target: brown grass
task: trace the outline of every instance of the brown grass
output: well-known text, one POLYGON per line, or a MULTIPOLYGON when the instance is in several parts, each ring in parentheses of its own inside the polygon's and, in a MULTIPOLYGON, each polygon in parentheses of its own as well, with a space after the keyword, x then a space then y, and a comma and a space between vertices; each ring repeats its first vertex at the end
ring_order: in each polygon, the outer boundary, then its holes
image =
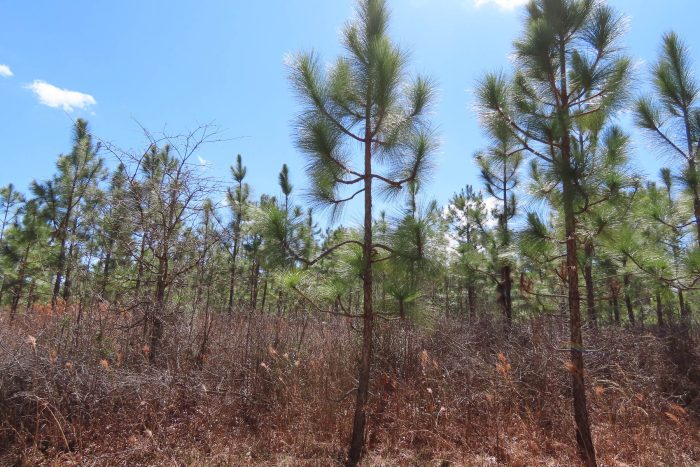
MULTIPOLYGON (((343 459, 349 434, 358 337, 346 321, 241 314, 215 316, 210 350, 200 366, 196 357, 201 337, 201 322, 173 314, 159 366, 148 365, 140 328, 129 328, 127 317, 104 308, 90 315, 77 336, 69 314, 57 317, 38 312, 11 325, 0 317, 0 465, 338 465, 343 459)), ((523 322, 506 337, 500 326, 487 319, 477 322, 442 319, 423 329, 400 323, 383 323, 378 330, 365 465, 577 465, 565 344, 567 332, 555 316, 523 322)), ((699 465, 700 444, 697 337, 660 336, 640 331, 609 329, 587 335, 588 394, 599 461, 606 465, 699 465)))

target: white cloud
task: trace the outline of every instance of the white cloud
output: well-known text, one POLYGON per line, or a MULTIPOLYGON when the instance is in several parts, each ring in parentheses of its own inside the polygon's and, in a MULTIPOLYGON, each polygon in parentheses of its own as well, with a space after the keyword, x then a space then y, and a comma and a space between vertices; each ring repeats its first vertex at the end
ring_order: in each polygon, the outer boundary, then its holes
POLYGON ((200 156, 197 156, 199 165, 201 169, 201 170, 205 171, 209 169, 212 165, 210 161, 200 156))
POLYGON ((526 4, 530 0, 474 0, 474 6, 479 7, 489 4, 495 4, 500 8, 504 10, 512 10, 518 7, 526 4))
POLYGON ((10 77, 14 76, 14 75, 9 66, 4 64, 0 64, 0 76, 5 77, 10 77))
POLYGON ((54 108, 62 108, 65 112, 70 112, 77 108, 80 109, 85 109, 97 103, 94 97, 88 94, 83 93, 60 88, 41 80, 36 80, 31 84, 24 87, 31 90, 38 98, 41 104, 54 108))

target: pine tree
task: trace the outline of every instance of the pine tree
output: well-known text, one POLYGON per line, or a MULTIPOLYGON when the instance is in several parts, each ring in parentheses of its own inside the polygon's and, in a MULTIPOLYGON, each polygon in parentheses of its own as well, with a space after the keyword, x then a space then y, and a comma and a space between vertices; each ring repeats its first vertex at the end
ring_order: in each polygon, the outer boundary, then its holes
POLYGON ((373 304, 375 252, 381 248, 375 243, 373 233, 373 206, 376 182, 384 193, 395 194, 408 183, 418 179, 429 169, 429 157, 434 147, 429 128, 425 127, 423 117, 433 95, 431 83, 422 77, 405 86, 406 54, 392 43, 387 35, 389 14, 384 0, 359 0, 356 19, 348 24, 343 31, 343 44, 347 53, 339 59, 326 72, 314 53, 295 56, 292 65, 292 82, 306 108, 298 120, 298 145, 308 157, 308 172, 312 182, 312 195, 320 206, 330 207, 336 217, 348 202, 360 195, 364 197, 364 216, 362 240, 352 240, 362 251, 363 312, 362 348, 352 434, 347 464, 356 466, 363 454, 366 422, 366 407, 369 394, 370 372, 373 356, 373 340, 375 313, 373 304), (354 145, 362 146, 362 162, 355 168, 351 155, 354 145), (344 188, 353 190, 345 196, 339 192, 344 188))
MULTIPOLYGON (((0 205, 2 220, 0 227, 0 250, 2 247, 6 230, 9 226, 15 223, 20 213, 22 205, 25 201, 23 195, 15 189, 14 185, 10 182, 7 186, 0 188, 0 205)), ((4 293, 5 279, 7 273, 2 269, 0 269, 0 309, 2 309, 2 301, 4 293)))
POLYGON ((55 308, 62 284, 64 288, 63 295, 67 297, 70 293, 70 282, 66 278, 70 272, 71 248, 80 219, 82 205, 91 190, 95 189, 104 176, 103 160, 98 156, 99 145, 94 144, 86 120, 78 119, 74 127, 73 140, 73 148, 70 154, 60 156, 57 163, 58 172, 53 179, 45 183, 33 183, 32 190, 44 207, 44 211, 54 230, 53 236, 58 245, 54 284, 51 299, 52 308, 55 308))
POLYGON ((590 466, 597 465, 587 409, 584 377, 583 340, 581 330, 577 217, 589 207, 585 196, 581 196, 582 166, 574 147, 576 121, 599 112, 608 114, 622 104, 630 66, 630 61, 621 55, 617 43, 622 30, 621 17, 603 3, 590 0, 532 0, 528 5, 523 37, 515 43, 515 58, 519 70, 510 83, 500 74, 489 74, 480 85, 479 94, 482 118, 507 125, 520 144, 548 170, 555 174, 561 189, 566 249, 566 269, 564 275, 567 281, 571 343, 572 381, 577 444, 583 461, 590 466))
POLYGON ((230 271, 228 309, 229 314, 233 311, 235 297, 236 263, 239 253, 242 237, 242 227, 245 217, 249 193, 248 185, 243 182, 247 173, 247 169, 242 163, 242 157, 238 153, 235 166, 231 166, 231 172, 236 184, 235 188, 227 190, 227 201, 232 213, 233 217, 230 228, 231 234, 230 263, 230 271))
POLYGON ((488 193, 499 201, 500 207, 494 210, 493 214, 498 223, 498 229, 494 237, 496 241, 493 249, 496 257, 496 266, 500 271, 500 278, 496 279, 497 287, 497 300, 501 307, 504 318, 509 327, 512 323, 513 306, 512 302, 513 272, 514 265, 510 250, 511 246, 513 233, 509 224, 516 214, 516 197, 514 191, 517 187, 519 182, 518 172, 523 159, 522 153, 525 149, 518 142, 508 127, 501 121, 496 121, 494 126, 488 128, 493 144, 489 149, 476 155, 476 159, 481 169, 481 177, 488 193))
POLYGON ((661 54, 652 71, 654 96, 639 98, 636 103, 635 121, 659 147, 686 166, 678 176, 691 196, 698 243, 700 246, 700 174, 698 174, 698 164, 700 157, 700 108, 697 103, 700 98, 700 86, 694 76, 689 49, 676 34, 671 32, 664 35, 661 54))
POLYGON ((131 230, 130 226, 132 222, 127 203, 128 187, 128 179, 125 165, 121 163, 111 177, 109 189, 106 195, 106 208, 101 218, 101 226, 99 238, 102 250, 102 275, 99 287, 100 294, 105 300, 113 297, 109 292, 110 280, 115 269, 120 263, 127 264, 127 255, 122 245, 128 242, 131 230))
MULTIPOLYGON (((18 311, 21 299, 26 295, 26 287, 37 282, 46 266, 47 251, 49 246, 49 228, 46 223, 37 201, 31 200, 24 205, 21 220, 10 228, 2 244, 2 253, 0 257, 3 269, 7 275, 6 285, 10 291, 11 298, 10 305, 10 318, 13 319, 18 311)), ((30 295, 27 303, 31 301, 30 295)))
POLYGON ((467 303, 469 314, 472 318, 476 314, 477 300, 477 287, 484 274, 479 269, 484 260, 482 252, 484 242, 483 235, 488 215, 481 193, 476 193, 470 184, 462 191, 451 198, 448 210, 448 217, 458 246, 457 250, 458 254, 456 265, 459 275, 467 290, 467 303))

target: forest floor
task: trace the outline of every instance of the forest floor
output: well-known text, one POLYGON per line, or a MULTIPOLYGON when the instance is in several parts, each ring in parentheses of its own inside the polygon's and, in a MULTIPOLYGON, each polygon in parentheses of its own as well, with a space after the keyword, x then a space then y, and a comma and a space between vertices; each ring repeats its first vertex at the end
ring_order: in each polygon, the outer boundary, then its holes
MULTIPOLYGON (((354 399, 353 391, 358 335, 344 319, 322 321, 300 316, 282 318, 243 313, 214 316, 206 352, 200 357, 203 323, 173 314, 157 363, 149 364, 141 330, 123 324, 129 320, 111 315, 109 310, 97 310, 78 328, 71 317, 37 313, 20 317, 13 324, 0 317, 0 465, 198 465, 341 465, 346 451, 354 399)), ((438 319, 417 325, 383 322, 377 334, 367 438, 368 450, 363 465, 513 465, 577 465, 567 357, 567 331, 560 316, 551 316, 519 322, 508 334, 492 320, 438 319)), ((605 328, 596 332, 586 330, 587 393, 599 463, 607 466, 700 465, 700 363, 697 334, 670 330, 605 328)))

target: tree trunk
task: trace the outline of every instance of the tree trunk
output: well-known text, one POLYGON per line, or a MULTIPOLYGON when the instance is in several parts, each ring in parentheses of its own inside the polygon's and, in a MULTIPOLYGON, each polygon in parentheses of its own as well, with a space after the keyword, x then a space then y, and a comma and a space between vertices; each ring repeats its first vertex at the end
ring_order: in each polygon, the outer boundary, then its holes
POLYGON ((687 306, 685 302, 683 291, 679 289, 678 294, 679 303, 680 311, 681 322, 685 325, 689 324, 689 315, 687 306))
POLYGON ((150 316, 150 331, 149 342, 150 346, 149 355, 149 360, 151 363, 155 362, 159 351, 163 333, 163 323, 162 318, 165 306, 165 299, 168 276, 168 266, 167 251, 159 260, 159 263, 157 275, 154 306, 150 316))
POLYGON ((500 290, 502 295, 501 298, 501 303, 504 316, 506 323, 509 327, 512 325, 512 272, 510 266, 504 266, 501 271, 501 279, 500 290))
POLYGON ((67 257, 68 263, 65 270, 65 278, 64 282, 63 287, 62 297, 66 305, 71 295, 72 284, 73 262, 75 243, 72 242, 70 245, 67 257))
POLYGON ((257 306, 259 274, 260 272, 260 262, 258 258, 255 258, 253 262, 251 273, 251 287, 250 302, 250 306, 252 310, 256 310, 257 306))
POLYGON ((14 291, 13 296, 11 301, 10 316, 11 323, 14 319, 20 302, 27 270, 30 248, 31 250, 31 244, 28 244, 25 249, 23 258, 20 264, 20 267, 18 273, 18 284, 14 287, 14 291))
POLYGON ((65 237, 62 237, 61 242, 59 253, 56 275, 53 288, 51 303, 52 311, 55 311, 56 306, 58 297, 59 297, 61 285, 63 277, 64 266, 66 254, 66 242, 65 237))
POLYGON ((571 370, 574 415, 576 427, 576 438, 580 456, 587 467, 597 467, 595 451, 590 426, 586 397, 583 351, 583 341, 581 329, 580 299, 577 248, 577 235, 576 220, 574 208, 575 187, 573 181, 574 171, 571 165, 570 156, 570 143, 569 136, 564 136, 562 148, 563 166, 563 195, 566 241, 566 259, 568 283, 568 293, 571 346, 571 370))
POLYGON ((19 284, 15 288, 11 303, 10 312, 10 322, 13 322, 18 308, 20 303, 23 286, 23 277, 19 284))
POLYGON ((347 463, 348 466, 357 466, 362 456, 365 442, 366 408, 369 392, 370 375, 373 352, 373 327, 374 323, 373 300, 372 256, 373 248, 372 223, 372 177, 371 130, 369 109, 368 107, 366 118, 364 154, 364 231, 363 254, 363 318, 362 347, 358 380, 358 384, 352 434, 347 463))
MULTIPOLYGON (((566 234, 567 238, 568 293, 570 322, 572 373, 573 404, 576 427, 576 438, 580 454, 585 464, 590 467, 596 466, 595 450, 591 433, 586 397, 584 375, 583 344, 581 329, 580 302, 577 249, 576 228, 573 207, 570 198, 565 209, 566 234)), ((570 182, 564 185, 566 190, 567 184, 569 189, 573 189, 570 182)))
MULTIPOLYGON (((3 242, 5 229, 7 224, 7 220, 9 213, 10 206, 9 203, 5 211, 2 226, 0 226, 0 246, 2 246, 3 242)), ((2 301, 4 293, 5 276, 4 273, 0 279, 0 311, 2 311, 2 301)))
POLYGON ((630 293, 631 283, 629 274, 625 274, 624 279, 624 286, 625 290, 624 297, 626 307, 629 321, 631 326, 635 326, 636 322, 632 303, 630 293))
POLYGON ((108 251, 105 257, 104 263, 105 262, 103 270, 103 275, 101 289, 101 295, 105 295, 109 280, 110 269, 111 257, 111 251, 108 251))
POLYGON ((33 304, 35 300, 36 286, 36 282, 32 281, 27 295, 26 306, 26 310, 25 308, 26 313, 30 313, 32 310, 33 304))
POLYGON ((589 323, 595 328, 597 327, 597 312, 596 308, 594 284, 592 270, 592 266, 594 250, 593 244, 591 240, 585 242, 585 258, 584 277, 586 289, 587 303, 587 310, 589 323))
POLYGON ((268 287, 268 282, 266 277, 263 284, 263 292, 261 300, 261 312, 264 312, 267 297, 268 287))
POLYGON ((236 259, 238 251, 238 241, 237 238, 234 242, 234 246, 233 255, 231 261, 230 275, 229 292, 228 307, 227 312, 232 313, 233 312, 234 300, 235 285, 236 263, 236 259))
POLYGON ((450 276, 446 275, 444 284, 445 288, 445 316, 449 317, 450 313, 449 289, 449 277, 450 276))
POLYGON ((467 289, 468 306, 470 317, 474 317, 476 313, 476 291, 474 286, 470 285, 467 289))
MULTIPOLYGON (((698 190, 697 175, 696 162, 696 158, 692 157, 688 164, 688 170, 691 180, 693 180, 693 185, 692 189, 693 193, 693 201, 694 213, 697 235, 697 241, 700 246, 700 194, 698 190)), ((689 126, 686 118, 686 132, 689 149, 689 155, 693 154, 692 142, 693 140, 692 136, 688 130, 689 126)), ((700 151, 700 146, 698 150, 700 151)))
POLYGON ((205 361, 208 347, 209 335, 211 324, 211 318, 209 313, 211 289, 212 278, 211 275, 207 278, 206 294, 204 312, 204 323, 202 340, 196 360, 196 364, 201 368, 205 361))
POLYGON ((657 324, 659 328, 663 328, 664 326, 663 311, 663 305, 661 297, 661 293, 657 290, 655 297, 656 302, 656 306, 657 324))
POLYGON ((111 270, 112 253, 113 251, 115 242, 114 239, 110 239, 104 262, 103 274, 100 294, 105 298, 106 292, 109 282, 109 277, 111 270))
POLYGON ((146 233, 144 232, 142 236, 138 261, 137 271, 137 275, 134 290, 134 299, 137 300, 139 299, 142 280, 143 278, 144 266, 144 262, 146 246, 146 233))

